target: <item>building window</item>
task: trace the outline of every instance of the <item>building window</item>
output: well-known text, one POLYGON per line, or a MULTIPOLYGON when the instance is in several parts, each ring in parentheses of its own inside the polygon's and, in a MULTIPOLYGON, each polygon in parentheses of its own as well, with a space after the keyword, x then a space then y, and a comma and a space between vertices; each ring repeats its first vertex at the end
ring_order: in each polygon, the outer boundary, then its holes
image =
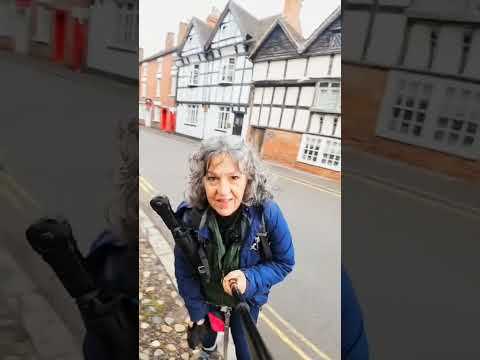
POLYGON ((480 86, 463 82, 428 76, 424 76, 399 72, 393 72, 390 76, 386 94, 384 98, 377 128, 378 135, 403 142, 433 149, 468 158, 475 159, 479 158, 480 138, 479 132, 480 120, 480 86), (432 107, 431 104, 439 104, 432 107))
POLYGON ((194 65, 193 64, 193 68, 190 73, 189 81, 189 85, 191 86, 195 86, 199 85, 199 69, 200 65, 198 64, 194 65))
POLYGON ((234 78, 235 68, 235 58, 233 57, 228 57, 230 58, 225 58, 222 63, 221 70, 220 78, 220 82, 225 83, 232 83, 234 78))
POLYGON ((229 107, 219 107, 219 114, 217 128, 219 129, 226 130, 230 129, 232 125, 230 120, 231 114, 231 108, 229 107))
POLYGON ((188 124, 197 126, 198 124, 198 113, 199 105, 188 105, 187 112, 187 119, 186 123, 188 124))
POLYGON ((147 84, 146 82, 142 82, 141 95, 141 96, 145 97, 147 94, 147 84))
POLYGON ((34 34, 33 40, 39 42, 46 43, 50 43, 51 31, 52 18, 51 11, 47 9, 42 6, 37 6, 37 19, 35 35, 34 34))
POLYGON ((136 51, 138 50, 138 2, 132 2, 119 2, 114 27, 114 32, 112 41, 114 46, 129 50, 136 51))
POLYGON ((341 48, 341 32, 333 32, 330 38, 330 48, 341 48))
POLYGON ((341 171, 341 141, 336 139, 325 137, 309 135, 304 134, 302 140, 300 151, 296 160, 309 164, 337 171, 341 171))
POLYGON ((157 79, 156 84, 156 96, 159 97, 160 95, 161 83, 161 79, 157 79))
POLYGON ((148 74, 148 63, 144 63, 143 66, 143 73, 142 75, 146 77, 148 74))
POLYGON ((319 85, 314 107, 324 111, 339 112, 340 110, 341 97, 340 90, 340 82, 320 82, 319 85))

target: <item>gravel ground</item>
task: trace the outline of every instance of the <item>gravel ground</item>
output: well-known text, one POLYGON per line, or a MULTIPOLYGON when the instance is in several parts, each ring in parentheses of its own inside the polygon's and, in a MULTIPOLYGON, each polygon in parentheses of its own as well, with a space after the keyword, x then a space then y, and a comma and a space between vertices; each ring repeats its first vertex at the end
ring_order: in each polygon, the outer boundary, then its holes
POLYGON ((171 360, 195 358, 195 353, 190 350, 186 341, 186 331, 188 324, 188 315, 183 302, 176 291, 161 263, 153 251, 148 241, 140 238, 140 330, 140 345, 139 356, 140 360, 157 360, 164 359, 171 360))

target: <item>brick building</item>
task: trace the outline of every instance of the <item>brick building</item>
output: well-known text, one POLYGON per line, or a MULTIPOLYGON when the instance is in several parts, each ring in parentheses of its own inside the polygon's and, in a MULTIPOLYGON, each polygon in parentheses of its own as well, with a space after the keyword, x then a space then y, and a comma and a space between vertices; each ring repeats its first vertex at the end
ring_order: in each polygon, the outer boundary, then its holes
POLYGON ((349 0, 344 3, 345 40, 346 44, 343 54, 343 65, 344 79, 343 85, 344 125, 344 144, 360 150, 428 169, 433 169, 447 175, 472 181, 480 176, 480 69, 478 65, 480 58, 479 1, 436 1, 433 8, 431 1, 381 0, 377 2, 349 0))
MULTIPOLYGON (((154 127, 164 131, 175 132, 176 107, 175 98, 176 72, 177 73, 175 64, 177 47, 176 49, 175 44, 174 33, 170 32, 166 34, 165 46, 163 50, 148 57, 140 59, 139 74, 140 78, 139 89, 139 110, 140 122, 144 125, 150 127, 154 127)), ((177 38, 177 43, 181 42, 186 34, 187 24, 182 22, 179 25, 179 30, 177 38)))
POLYGON ((277 17, 250 52, 249 57, 253 63, 252 94, 250 98, 250 111, 248 141, 254 144, 264 159, 276 161, 288 166, 340 181, 341 170, 341 9, 337 9, 305 40, 301 34, 299 17, 302 0, 286 0, 283 16, 277 17))

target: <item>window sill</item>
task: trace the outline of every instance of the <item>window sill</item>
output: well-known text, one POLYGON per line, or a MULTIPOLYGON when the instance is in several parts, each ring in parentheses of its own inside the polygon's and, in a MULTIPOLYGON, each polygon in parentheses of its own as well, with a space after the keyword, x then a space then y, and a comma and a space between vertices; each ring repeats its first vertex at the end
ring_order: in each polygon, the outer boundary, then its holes
POLYGON ((229 132, 225 129, 217 128, 216 128, 215 127, 214 131, 225 133, 229 132))
POLYGON ((216 84, 223 86, 225 86, 232 85, 233 81, 230 81, 222 80, 220 81, 216 84))
POLYGON ((188 83, 188 85, 186 86, 191 87, 197 87, 200 85, 198 84, 192 83, 188 83))
POLYGON ((197 124, 185 122, 184 125, 191 127, 197 127, 197 124))
POLYGON ((322 108, 314 106, 312 106, 311 108, 310 106, 310 111, 313 112, 318 112, 328 114, 340 115, 341 111, 339 110, 322 108))

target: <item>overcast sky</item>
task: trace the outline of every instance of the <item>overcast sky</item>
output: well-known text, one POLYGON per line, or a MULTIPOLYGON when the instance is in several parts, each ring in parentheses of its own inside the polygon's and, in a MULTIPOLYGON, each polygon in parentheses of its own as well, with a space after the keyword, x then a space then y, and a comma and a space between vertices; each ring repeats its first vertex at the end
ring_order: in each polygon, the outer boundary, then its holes
MULTIPOLYGON (((195 16, 203 20, 205 20, 214 5, 222 12, 228 0, 139 0, 139 41, 140 47, 144 47, 144 56, 148 56, 163 49, 165 40, 165 34, 168 32, 174 32, 176 37, 178 30, 178 25, 180 21, 188 22, 190 17, 195 16)), ((309 36, 333 10, 340 5, 340 0, 304 0, 301 13, 301 23, 304 37, 309 36)), ((281 13, 283 9, 284 0, 237 0, 235 1, 257 18, 261 18, 281 13)))

